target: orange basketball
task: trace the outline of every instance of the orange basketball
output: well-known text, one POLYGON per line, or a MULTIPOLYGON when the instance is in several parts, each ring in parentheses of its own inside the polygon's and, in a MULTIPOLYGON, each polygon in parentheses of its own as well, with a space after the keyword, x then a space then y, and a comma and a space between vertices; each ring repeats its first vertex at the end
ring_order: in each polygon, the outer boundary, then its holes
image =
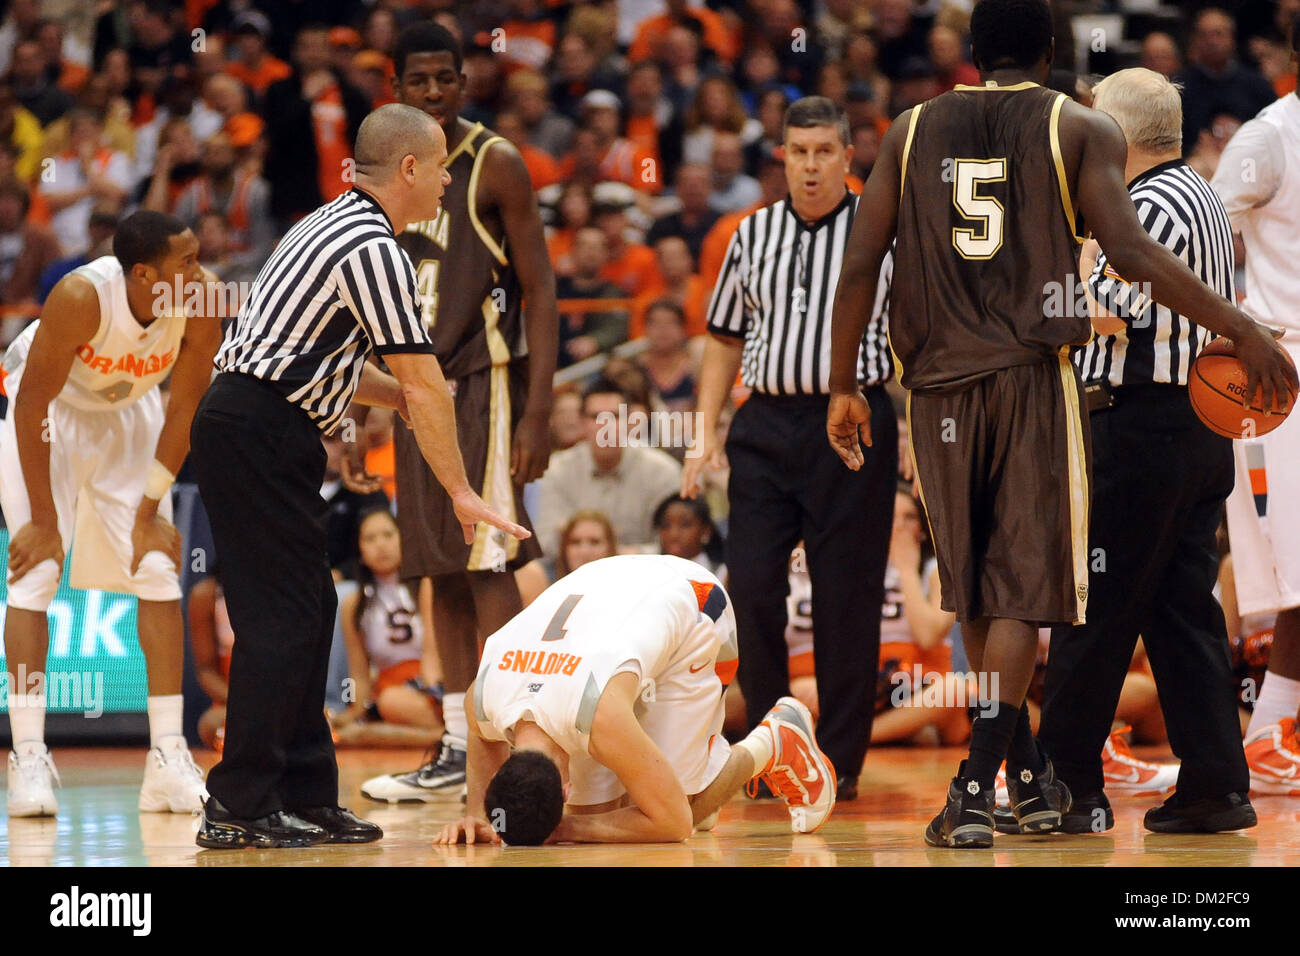
POLYGON ((1193 409, 1202 422, 1215 433, 1233 439, 1249 438, 1265 434, 1279 426, 1294 407, 1294 395, 1283 395, 1281 403, 1276 397, 1270 413, 1265 414, 1257 394, 1254 404, 1247 406, 1244 398, 1247 381, 1245 370, 1233 353, 1231 342, 1219 337, 1201 351, 1192 367, 1188 385, 1188 395, 1193 409))

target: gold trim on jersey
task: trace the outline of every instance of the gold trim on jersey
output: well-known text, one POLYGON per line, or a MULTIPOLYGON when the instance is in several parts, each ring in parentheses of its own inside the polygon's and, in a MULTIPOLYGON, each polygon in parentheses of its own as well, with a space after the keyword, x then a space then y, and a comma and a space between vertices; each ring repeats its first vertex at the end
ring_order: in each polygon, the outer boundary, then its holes
POLYGON ((1090 503, 1085 444, 1083 439, 1081 406, 1074 367, 1070 358, 1070 346, 1063 346, 1059 352, 1060 374, 1065 405, 1072 563, 1075 586, 1076 607, 1075 624, 1085 624, 1088 593, 1088 540, 1090 503))
POLYGON ((1057 96, 1051 111, 1049 125, 1050 144, 1058 180, 1058 184, 1062 206, 1072 233, 1078 241, 1083 242, 1087 237, 1079 235, 1076 216, 1069 190, 1069 186, 1059 140, 1059 115, 1064 102, 1070 98, 1066 94, 1062 93, 1057 96))
POLYGON ((900 201, 903 195, 908 161, 918 118, 924 104, 919 104, 912 108, 900 166, 900 201))
POLYGON ((471 128, 453 150, 447 156, 443 163, 444 167, 449 168, 462 152, 467 151, 472 145, 474 140, 485 127, 480 121, 471 128))
POLYGON ((504 137, 492 136, 486 140, 476 152, 468 186, 467 208, 470 220, 475 230, 488 249, 502 266, 508 265, 508 260, 504 250, 478 218, 476 197, 481 165, 489 147, 497 142, 504 141, 504 137))
POLYGON ((1018 91, 1040 86, 1037 82, 1027 80, 1016 84, 1003 86, 991 81, 979 85, 957 84, 952 88, 956 91, 1018 91))
MULTIPOLYGON (((511 521, 517 520, 510 469, 511 411, 508 368, 504 365, 494 365, 489 372, 488 442, 482 493, 482 498, 491 508, 511 521)), ((474 540, 467 564, 468 571, 506 571, 506 563, 518 556, 519 540, 485 523, 476 524, 474 540)))

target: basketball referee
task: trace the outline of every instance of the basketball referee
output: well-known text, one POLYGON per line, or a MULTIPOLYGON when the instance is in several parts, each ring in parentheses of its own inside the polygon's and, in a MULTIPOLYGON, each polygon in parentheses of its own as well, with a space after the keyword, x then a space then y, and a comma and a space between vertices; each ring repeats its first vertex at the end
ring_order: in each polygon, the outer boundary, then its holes
POLYGON ((862 471, 846 471, 824 439, 830 365, 830 309, 859 199, 844 186, 853 151, 846 117, 828 98, 806 97, 789 106, 784 119, 783 148, 789 196, 746 217, 735 230, 711 301, 699 396, 701 455, 686 460, 682 495, 692 497, 704 462, 722 463, 715 437, 717 416, 739 369, 752 394, 731 422, 725 450, 730 466, 727 560, 741 648, 739 676, 751 729, 789 689, 786 604, 789 554, 801 538, 805 543, 813 594, 814 653, 820 709, 817 737, 840 775, 838 800, 854 800, 871 730, 886 562, 891 529, 897 465, 897 423, 883 384, 892 373, 883 321, 884 287, 858 350, 857 378, 872 409, 872 442, 862 471))
POLYGON ((436 121, 415 108, 393 103, 371 112, 359 129, 355 149, 356 187, 302 219, 286 233, 262 271, 216 357, 217 375, 196 413, 192 429, 192 459, 223 570, 223 586, 233 628, 239 635, 231 662, 225 750, 222 761, 211 771, 198 845, 211 848, 304 846, 322 842, 363 843, 380 838, 379 828, 338 807, 337 765, 324 707, 326 672, 337 600, 326 554, 325 505, 319 494, 326 460, 320 436, 335 427, 351 400, 393 408, 410 421, 425 458, 452 501, 468 543, 481 520, 523 539, 529 532, 491 511, 468 485, 458 446, 452 402, 421 317, 413 267, 394 239, 409 223, 435 218, 447 182, 445 137, 436 121), (366 363, 371 351, 383 355, 395 379, 366 363))
MULTIPOLYGON (((1157 685, 1171 745, 1181 764, 1175 795, 1145 816, 1147 829, 1163 832, 1228 831, 1254 825, 1224 618, 1213 592, 1218 572, 1216 530, 1235 480, 1232 441, 1206 429, 1192 410, 1185 390, 1192 361, 1213 336, 1206 330, 1124 281, 1092 241, 1085 246, 1079 274, 1088 278, 1096 338, 1073 354, 1089 399, 1094 488, 1089 535, 1090 587, 1087 623, 1053 628, 1039 738, 1074 796, 1074 807, 1061 821, 1066 832, 1099 832, 1113 826, 1113 813, 1103 792, 1102 753, 1139 634, 1143 639, 1157 685)), ((1166 78, 1146 69, 1126 69, 1106 78, 1096 87, 1094 107, 1117 120, 1128 144, 1125 178, 1144 229, 1186 263, 1201 281, 1230 302, 1235 302, 1232 232, 1228 216, 1212 187, 1182 160, 1182 112, 1179 92, 1166 78)))

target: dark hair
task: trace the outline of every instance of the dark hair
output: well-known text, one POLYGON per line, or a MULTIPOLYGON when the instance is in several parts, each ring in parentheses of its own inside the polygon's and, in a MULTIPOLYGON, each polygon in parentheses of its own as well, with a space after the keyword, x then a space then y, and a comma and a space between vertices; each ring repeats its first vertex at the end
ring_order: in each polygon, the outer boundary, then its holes
POLYGON ((16 177, 10 176, 0 180, 0 195, 8 195, 18 199, 21 205, 22 215, 25 219, 29 210, 31 202, 30 192, 24 183, 16 177))
POLYGON ((677 492, 665 498, 656 508, 652 517, 652 526, 657 530, 662 528, 668 510, 672 505, 681 504, 688 508, 699 523, 710 531, 709 541, 704 545, 704 554, 716 565, 723 563, 725 550, 723 540, 714 522, 709 508, 706 502, 700 498, 685 499, 677 492))
POLYGON ((587 398, 595 394, 618 394, 623 402, 627 403, 627 395, 625 389, 616 381, 605 375, 600 375, 582 391, 582 407, 585 411, 587 398))
POLYGON ((122 220, 118 225, 112 241, 112 252, 127 272, 137 263, 153 264, 169 251, 171 237, 185 232, 188 228, 180 219, 168 214, 146 210, 139 210, 122 220))
MULTIPOLYGON (((356 577, 359 597, 353 616, 353 624, 359 631, 365 613, 374 597, 376 580, 374 572, 361 560, 358 552, 356 577)), ((363 525, 372 515, 385 514, 396 528, 396 519, 387 507, 375 506, 361 511, 357 519, 357 532, 358 544, 363 525)))
POLYGON ((504 843, 511 846, 537 846, 542 844, 558 826, 563 814, 564 800, 562 779, 558 769, 551 759, 540 752, 525 750, 510 755, 489 783, 485 794, 484 809, 488 819, 504 843))
POLYGON ((783 141, 789 128, 809 128, 823 126, 837 126, 842 144, 848 145, 851 140, 847 115, 829 98, 822 96, 806 96, 797 100, 786 109, 782 126, 783 141))
POLYGON ((559 546, 555 557, 556 579, 563 577, 575 569, 569 567, 566 554, 570 536, 577 525, 583 522, 591 522, 600 526, 607 539, 611 556, 618 554, 617 534, 608 516, 603 512, 593 509, 581 509, 571 515, 562 528, 559 537, 559 546))
POLYGON ((1292 21, 1290 31, 1290 45, 1293 52, 1300 54, 1300 12, 1298 12, 1292 21))
POLYGON ((972 60, 979 70, 986 72, 1005 67, 1028 69, 1047 57, 1053 41, 1052 14, 1046 0, 979 0, 973 9, 970 26, 972 60))
MULTIPOLYGON (((658 310, 664 310, 672 313, 679 325, 685 327, 686 321, 684 310, 678 302, 672 299, 664 297, 656 299, 646 307, 644 315, 647 321, 651 312, 658 310)), ((676 236, 663 237, 666 238, 681 238, 676 236)))
POLYGON ((394 45, 393 54, 395 73, 400 80, 404 72, 407 57, 413 54, 445 52, 451 53, 456 71, 461 73, 463 65, 463 57, 461 45, 447 28, 433 21, 415 23, 401 31, 394 45))

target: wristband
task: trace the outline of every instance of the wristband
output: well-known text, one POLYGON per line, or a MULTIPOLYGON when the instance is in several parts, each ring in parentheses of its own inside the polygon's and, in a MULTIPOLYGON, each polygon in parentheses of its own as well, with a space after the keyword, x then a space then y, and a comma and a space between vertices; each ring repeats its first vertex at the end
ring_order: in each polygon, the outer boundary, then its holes
POLYGON ((156 500, 160 500, 167 492, 175 481, 175 477, 159 460, 155 459, 151 463, 145 484, 144 497, 156 500))

